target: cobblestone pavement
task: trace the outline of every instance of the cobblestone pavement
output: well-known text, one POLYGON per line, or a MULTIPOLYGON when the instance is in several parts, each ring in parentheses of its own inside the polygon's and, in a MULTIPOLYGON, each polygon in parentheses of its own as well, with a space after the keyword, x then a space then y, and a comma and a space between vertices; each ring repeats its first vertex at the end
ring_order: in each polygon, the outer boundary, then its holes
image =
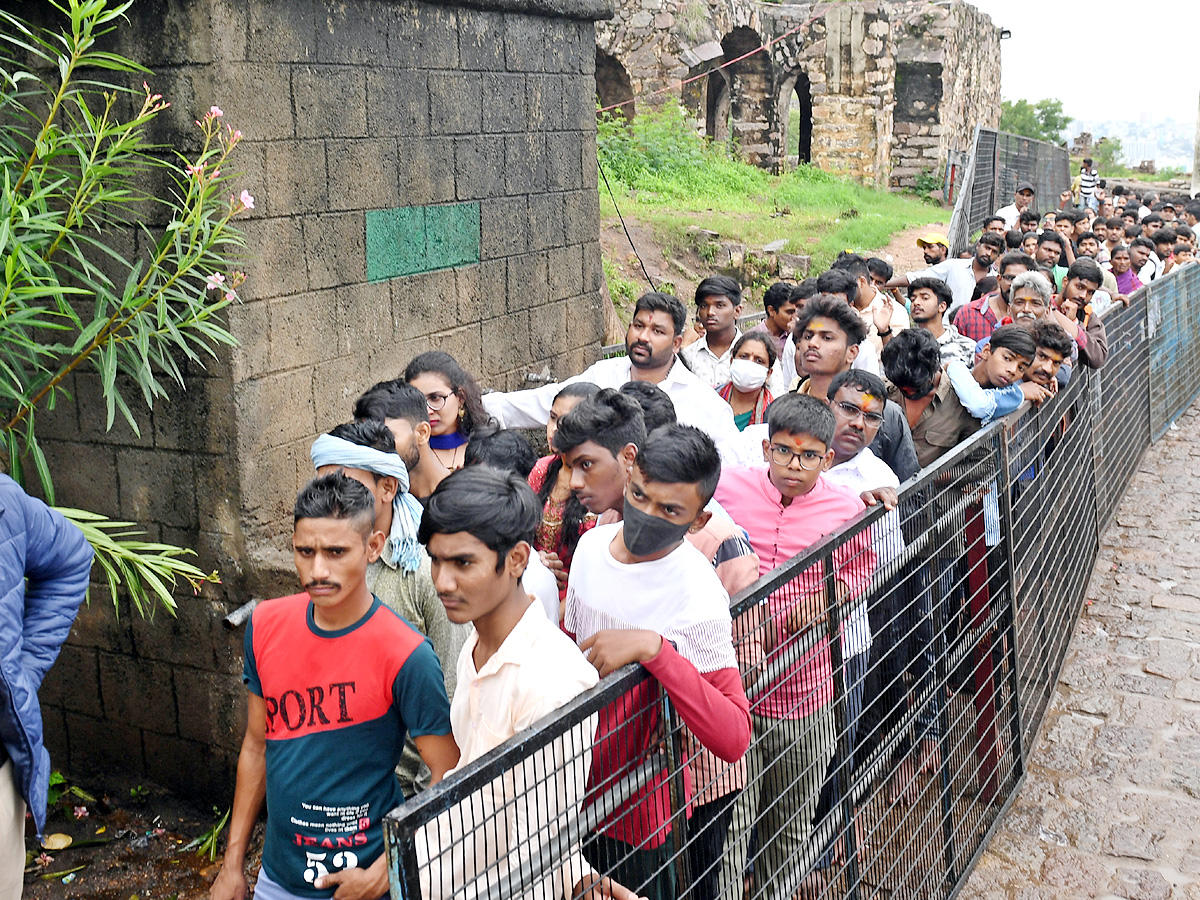
POLYGON ((1037 900, 1044 898, 1127 898, 1131 900, 1200 899, 1200 441, 1200 406, 1195 407, 1157 444, 1150 449, 1102 543, 1084 614, 1078 625, 1048 717, 1032 757, 1027 780, 961 896, 973 900, 1037 900))

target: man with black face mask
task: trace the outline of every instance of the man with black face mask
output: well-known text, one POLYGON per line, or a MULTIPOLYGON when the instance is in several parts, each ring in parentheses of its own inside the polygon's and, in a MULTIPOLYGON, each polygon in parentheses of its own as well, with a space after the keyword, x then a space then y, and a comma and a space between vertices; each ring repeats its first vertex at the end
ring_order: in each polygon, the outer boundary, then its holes
MULTIPOLYGON (((594 528, 581 537, 572 561, 563 626, 603 677, 629 663, 640 662, 660 684, 695 739, 725 764, 739 761, 751 742, 749 709, 733 647, 729 599, 710 561, 685 539, 702 528, 710 515, 705 510, 721 474, 720 458, 711 439, 694 427, 667 425, 655 430, 635 453, 622 502, 623 521, 594 528)), ((582 851, 592 865, 653 900, 677 896, 671 846, 666 840, 669 780, 659 777, 622 807, 617 815, 602 821, 582 851)), ((658 706, 640 687, 601 711, 596 743, 611 748, 594 756, 590 787, 623 774, 652 751, 659 741, 658 706)), ((708 868, 716 868, 728 821, 729 804, 706 803, 695 811, 715 806, 708 868)), ((604 391, 580 404, 560 422, 556 442, 581 410, 610 392, 604 391)))

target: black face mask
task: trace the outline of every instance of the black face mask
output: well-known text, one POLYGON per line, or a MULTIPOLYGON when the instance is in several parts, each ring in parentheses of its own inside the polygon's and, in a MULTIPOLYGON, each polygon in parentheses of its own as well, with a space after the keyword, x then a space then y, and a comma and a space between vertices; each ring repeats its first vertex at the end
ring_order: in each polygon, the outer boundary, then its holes
POLYGON ((625 497, 623 511, 623 541, 630 554, 637 557, 651 556, 683 540, 692 523, 675 524, 656 516, 645 513, 635 507, 625 497))

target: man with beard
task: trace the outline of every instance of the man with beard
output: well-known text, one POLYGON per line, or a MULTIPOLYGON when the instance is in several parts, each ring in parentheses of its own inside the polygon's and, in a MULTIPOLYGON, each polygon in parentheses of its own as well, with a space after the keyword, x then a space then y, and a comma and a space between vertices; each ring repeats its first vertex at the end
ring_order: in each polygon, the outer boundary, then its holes
POLYGON ((1068 269, 1064 281, 1058 307, 1052 308, 1051 316, 1078 345, 1078 356, 1081 362, 1091 368, 1100 368, 1106 360, 1109 352, 1107 337, 1101 317, 1093 312, 1091 302, 1098 292, 1102 282, 1102 271, 1093 259, 1081 258, 1068 269))
POLYGON ((435 455, 430 445, 431 431, 426 397, 420 390, 400 379, 378 383, 359 397, 354 406, 354 418, 356 422, 371 420, 382 422, 393 434, 397 454, 401 457, 408 471, 410 493, 419 500, 424 500, 450 472, 435 455))
POLYGON ((949 242, 945 235, 935 232, 930 232, 917 239, 917 245, 922 252, 927 265, 934 266, 946 260, 949 254, 949 242))
POLYGON ((649 381, 663 389, 675 405, 680 423, 694 425, 711 436, 723 458, 734 459, 739 433, 734 423, 732 409, 710 386, 695 375, 677 358, 688 313, 680 300, 668 294, 649 292, 638 299, 626 338, 626 356, 598 361, 582 373, 561 383, 552 383, 528 390, 484 394, 484 406, 503 428, 529 428, 546 425, 555 398, 564 384, 580 381, 590 382, 602 388, 617 388, 630 381, 649 381))
POLYGON ((1054 231, 1046 231, 1039 235, 1035 259, 1039 266, 1049 269, 1052 275, 1054 289, 1057 290, 1067 267, 1058 264, 1065 251, 1065 246, 1069 243, 1058 233, 1054 231))
POLYGON ((974 342, 960 334, 955 325, 944 325, 944 316, 952 300, 950 289, 945 283, 935 278, 918 278, 910 282, 909 293, 912 321, 918 327, 928 330, 938 340, 943 364, 955 359, 968 362, 974 357, 974 342))
POLYGON ((889 288, 910 286, 912 279, 934 277, 946 283, 951 289, 953 300, 949 313, 951 319, 955 311, 970 302, 976 284, 979 280, 994 273, 994 263, 1006 249, 1005 239, 997 234, 983 233, 975 246, 974 255, 969 259, 946 259, 926 269, 893 278, 888 284, 889 288))

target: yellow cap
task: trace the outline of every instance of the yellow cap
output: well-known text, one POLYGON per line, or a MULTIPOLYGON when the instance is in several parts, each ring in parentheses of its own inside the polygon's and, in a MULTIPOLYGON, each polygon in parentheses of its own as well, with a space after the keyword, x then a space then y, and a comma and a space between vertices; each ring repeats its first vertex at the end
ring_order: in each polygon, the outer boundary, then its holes
POLYGON ((943 234, 936 232, 930 232, 917 239, 917 246, 940 244, 949 249, 949 243, 947 237, 943 234))

